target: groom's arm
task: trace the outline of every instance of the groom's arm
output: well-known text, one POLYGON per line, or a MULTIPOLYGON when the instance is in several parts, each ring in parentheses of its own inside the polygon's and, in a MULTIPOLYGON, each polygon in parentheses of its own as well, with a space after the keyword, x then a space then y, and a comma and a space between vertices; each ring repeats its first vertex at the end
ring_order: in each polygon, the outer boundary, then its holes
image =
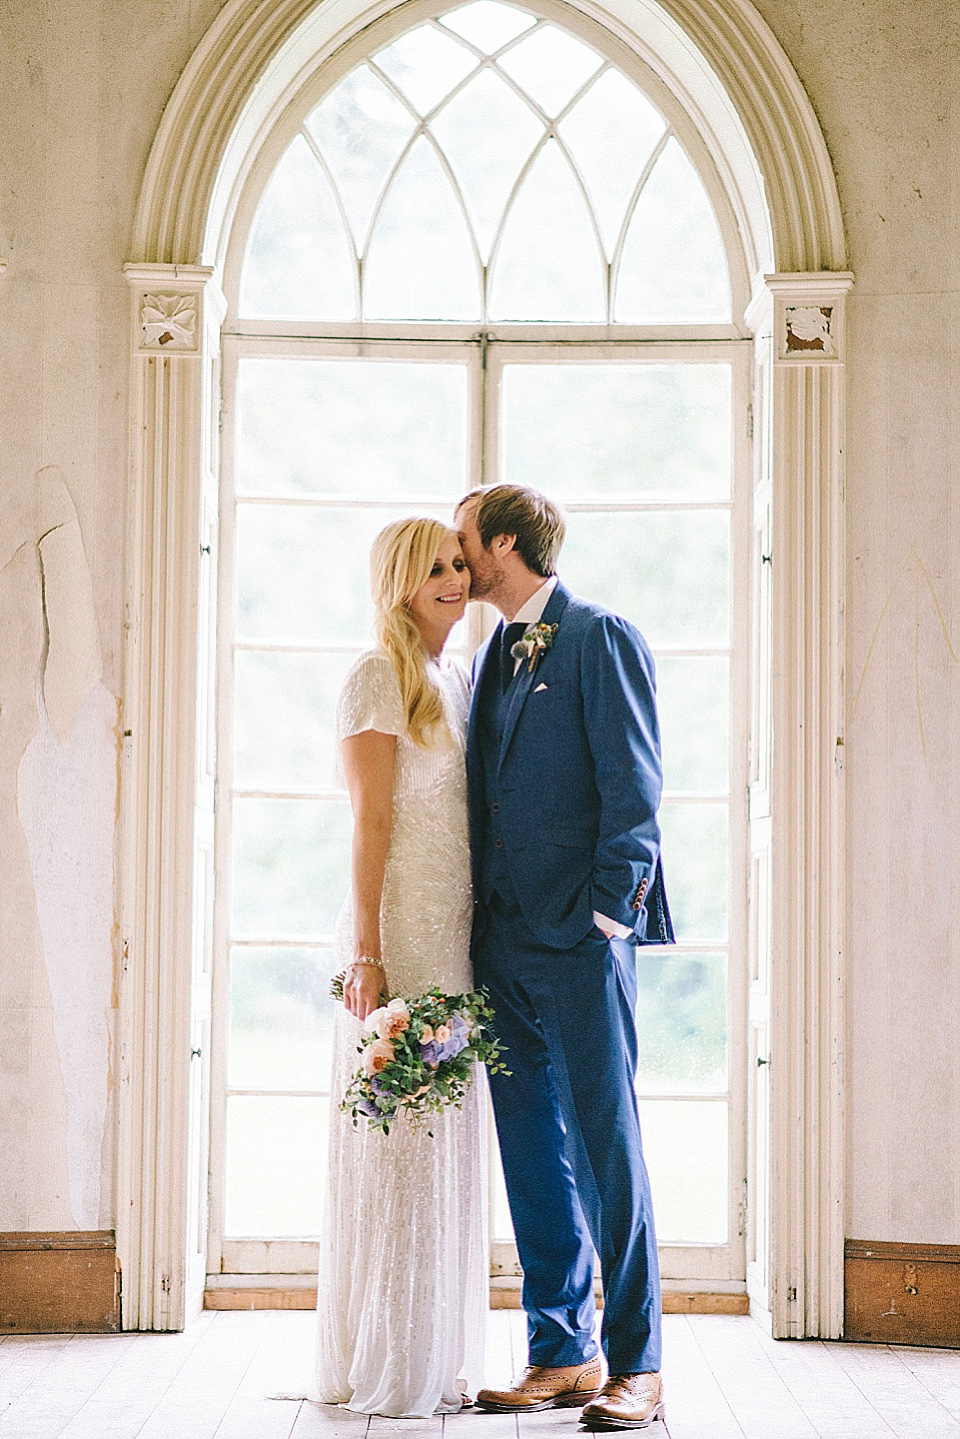
POLYGON ((657 815, 662 787, 659 726, 656 709, 653 658, 636 628, 616 616, 603 615, 589 625, 580 659, 584 720, 594 766, 594 776, 601 803, 598 839, 591 886, 591 908, 598 914, 633 932, 643 895, 653 883, 659 853, 660 831, 657 815))

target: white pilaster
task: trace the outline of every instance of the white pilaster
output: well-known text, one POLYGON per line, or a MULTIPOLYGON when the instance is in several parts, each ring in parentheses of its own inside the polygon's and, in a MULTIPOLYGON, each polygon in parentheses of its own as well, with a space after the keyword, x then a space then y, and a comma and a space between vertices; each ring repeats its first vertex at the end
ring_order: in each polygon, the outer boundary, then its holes
POLYGON ((218 381, 219 330, 226 307, 212 269, 197 266, 139 265, 125 267, 131 290, 132 360, 131 393, 131 510, 127 535, 130 554, 123 715, 123 963, 119 986, 118 1107, 119 1113, 117 1242, 122 1284, 122 1322, 126 1329, 176 1330, 184 1325, 189 1103, 191 1076, 191 977, 195 938, 193 876, 198 785, 197 682, 203 483, 214 464, 218 381))
POLYGON ((770 1077, 772 1165, 771 1169, 770 1308, 776 1337, 840 1336, 843 1319, 843 903, 843 603, 844 306, 853 278, 848 273, 815 272, 770 275, 750 317, 771 370, 772 560, 773 854, 770 1077))

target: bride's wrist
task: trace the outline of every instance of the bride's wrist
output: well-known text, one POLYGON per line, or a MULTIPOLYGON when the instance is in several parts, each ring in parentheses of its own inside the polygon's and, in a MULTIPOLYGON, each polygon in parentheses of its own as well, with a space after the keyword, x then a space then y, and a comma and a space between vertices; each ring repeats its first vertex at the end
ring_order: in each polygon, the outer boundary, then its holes
POLYGON ((361 966, 365 966, 374 967, 383 973, 385 970, 382 958, 367 954, 361 954, 352 959, 348 967, 361 966))

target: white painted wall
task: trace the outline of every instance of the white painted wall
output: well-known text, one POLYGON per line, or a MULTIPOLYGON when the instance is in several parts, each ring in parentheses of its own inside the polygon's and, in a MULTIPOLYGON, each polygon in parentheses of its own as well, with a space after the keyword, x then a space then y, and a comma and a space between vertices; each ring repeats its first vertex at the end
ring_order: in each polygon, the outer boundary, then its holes
MULTIPOLYGON (((218 0, 27 0, 4 11, 0 66, 0 355, 0 1153, 0 1230, 109 1227, 114 1222, 110 1053, 116 952, 114 877, 127 443, 127 287, 122 275, 139 179, 165 101, 191 51, 219 8, 218 0)), ((826 0, 758 0, 809 92, 835 160, 856 284, 850 307, 847 509, 848 545, 847 639, 849 858, 848 1235, 865 1238, 960 1243, 960 917, 960 582, 960 507, 952 400, 958 379, 952 328, 960 236, 950 182, 960 151, 954 89, 960 79, 949 0, 866 0, 855 8, 826 0)))
POLYGON ((848 1237, 960 1244, 960 703, 960 477, 956 302, 960 261, 958 58, 955 44, 956 8, 947 0, 905 6, 889 0, 838 6, 830 0, 760 0, 759 8, 777 34, 811 96, 835 164, 856 285, 850 299, 847 497, 847 682, 848 890, 848 1237))
POLYGON ((4 8, 0 33, 0 259, 7 266, 0 278, 0 1155, 0 1230, 95 1228, 114 1224, 111 1062, 117 952, 114 881, 127 449, 128 287, 123 276, 135 199, 152 136, 180 70, 220 6, 215 0, 28 0, 4 8))

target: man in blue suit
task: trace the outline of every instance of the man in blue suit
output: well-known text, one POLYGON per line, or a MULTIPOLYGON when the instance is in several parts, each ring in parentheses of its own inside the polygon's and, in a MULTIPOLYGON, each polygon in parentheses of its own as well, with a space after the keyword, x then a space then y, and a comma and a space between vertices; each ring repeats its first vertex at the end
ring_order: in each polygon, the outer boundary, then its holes
POLYGON ((660 1361, 660 1286, 652 1207, 633 1086, 636 1063, 636 945, 673 941, 662 876, 657 815, 662 783, 653 662, 643 637, 627 621, 571 595, 555 575, 566 524, 557 508, 536 490, 502 484, 469 493, 456 509, 461 546, 472 577, 471 597, 493 603, 505 618, 476 657, 467 754, 476 910, 473 951, 476 982, 488 988, 511 1073, 492 1076, 491 1085, 505 1178, 523 1273, 523 1303, 528 1317, 529 1365, 507 1389, 481 1391, 476 1402, 483 1409, 507 1413, 583 1404, 581 1422, 592 1429, 643 1428, 664 1416, 660 1361), (605 1384, 594 1331, 593 1249, 601 1259, 605 1303, 601 1335, 609 1372, 605 1384))

